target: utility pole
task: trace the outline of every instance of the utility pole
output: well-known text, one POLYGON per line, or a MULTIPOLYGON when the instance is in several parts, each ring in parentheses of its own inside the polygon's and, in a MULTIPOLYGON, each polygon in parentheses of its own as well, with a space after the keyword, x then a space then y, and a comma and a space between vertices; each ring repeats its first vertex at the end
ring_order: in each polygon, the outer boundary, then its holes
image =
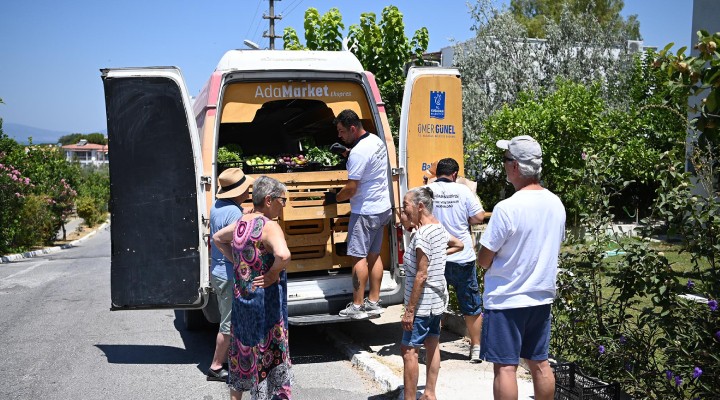
MULTIPOLYGON (((269 37, 269 50, 275 50, 274 40, 277 38, 281 38, 283 37, 275 34, 275 19, 282 19, 282 15, 274 15, 274 0, 269 0, 269 15, 263 14, 263 19, 269 19, 269 35, 267 30, 263 33, 263 37, 269 37)), ((276 1, 282 1, 278 0, 276 1)))

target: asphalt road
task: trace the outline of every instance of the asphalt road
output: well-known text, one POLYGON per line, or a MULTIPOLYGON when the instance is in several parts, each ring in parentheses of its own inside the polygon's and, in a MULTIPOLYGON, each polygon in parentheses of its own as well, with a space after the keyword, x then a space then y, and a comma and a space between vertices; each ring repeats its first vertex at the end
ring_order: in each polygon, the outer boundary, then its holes
MULTIPOLYGON (((190 332, 184 330, 181 313, 171 310, 110 312, 110 231, 105 230, 83 242, 80 246, 53 254, 0 265, 0 399, 197 399, 208 400, 229 398, 229 391, 223 383, 205 381, 205 373, 212 357, 215 331, 190 332)), ((296 378, 294 399, 383 399, 382 390, 366 376, 350 364, 317 329, 310 327, 290 327, 290 343, 296 378)))

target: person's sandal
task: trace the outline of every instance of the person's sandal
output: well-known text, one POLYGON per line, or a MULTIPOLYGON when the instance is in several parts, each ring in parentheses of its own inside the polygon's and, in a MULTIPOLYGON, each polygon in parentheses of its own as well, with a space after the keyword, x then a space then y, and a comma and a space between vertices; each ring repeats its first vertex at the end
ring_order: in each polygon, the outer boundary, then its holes
POLYGON ((226 382, 228 377, 228 372, 225 368, 221 368, 216 370, 214 370, 210 368, 208 371, 207 377, 207 381, 219 381, 226 382))

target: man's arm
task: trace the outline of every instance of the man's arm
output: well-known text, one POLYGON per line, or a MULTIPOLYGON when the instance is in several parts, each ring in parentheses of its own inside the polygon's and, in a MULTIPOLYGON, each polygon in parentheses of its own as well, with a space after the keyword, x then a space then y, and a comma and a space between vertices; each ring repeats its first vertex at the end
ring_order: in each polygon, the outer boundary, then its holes
POLYGON ((482 246, 478 254, 478 263, 482 268, 487 270, 491 267, 494 257, 496 253, 488 249, 484 246, 482 246))
POLYGON ((481 224, 484 222, 485 213, 486 212, 482 211, 481 212, 473 216, 469 217, 468 221, 470 225, 474 225, 481 224))
POLYGON ((336 195, 336 201, 340 202, 348 200, 356 194, 358 187, 360 181, 354 180, 348 180, 346 184, 336 195))
POLYGON ((464 243, 459 239, 451 235, 450 234, 450 238, 448 242, 448 247, 446 250, 446 254, 449 255, 462 251, 464 248, 464 243))

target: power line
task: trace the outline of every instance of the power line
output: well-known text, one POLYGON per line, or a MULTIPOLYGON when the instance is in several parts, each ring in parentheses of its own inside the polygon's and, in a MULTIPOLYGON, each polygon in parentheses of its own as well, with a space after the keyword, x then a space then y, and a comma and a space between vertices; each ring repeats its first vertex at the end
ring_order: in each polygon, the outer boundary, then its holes
MULTIPOLYGON (((252 22, 258 14, 259 8, 260 5, 263 0, 258 0, 258 4, 257 4, 255 12, 251 15, 253 15, 253 19, 249 25, 248 23, 248 30, 246 33, 245 37, 249 37, 248 36, 253 24, 252 22)), ((258 24, 259 26, 259 21, 261 21, 261 19, 258 19, 258 24)))
POLYGON ((288 11, 286 15, 288 15, 294 11, 295 11, 296 8, 306 0, 300 0, 299 2, 295 3, 295 6, 289 11, 288 11))
POLYGON ((288 10, 294 6, 299 0, 292 0, 282 12, 283 15, 287 16, 288 14, 288 10))

